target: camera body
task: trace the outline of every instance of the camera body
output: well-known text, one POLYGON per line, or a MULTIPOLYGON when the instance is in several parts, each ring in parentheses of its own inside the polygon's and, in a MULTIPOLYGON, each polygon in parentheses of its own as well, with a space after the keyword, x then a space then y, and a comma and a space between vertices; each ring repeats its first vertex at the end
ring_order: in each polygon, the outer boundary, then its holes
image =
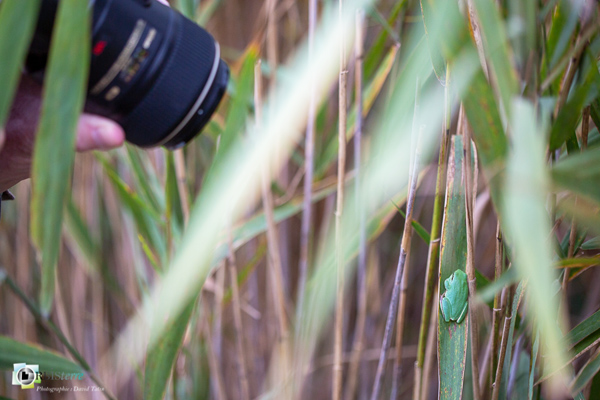
MULTIPOLYGON (((195 137, 209 121, 225 92, 229 76, 229 68, 221 59, 219 46, 209 33, 174 10, 155 0, 96 0, 90 3, 93 8, 91 62, 85 111, 113 119, 123 127, 128 141, 142 147, 165 146, 169 148, 177 148, 195 137)), ((40 15, 26 62, 27 71, 38 81, 42 81, 47 61, 54 22, 59 0, 42 0, 40 15)))

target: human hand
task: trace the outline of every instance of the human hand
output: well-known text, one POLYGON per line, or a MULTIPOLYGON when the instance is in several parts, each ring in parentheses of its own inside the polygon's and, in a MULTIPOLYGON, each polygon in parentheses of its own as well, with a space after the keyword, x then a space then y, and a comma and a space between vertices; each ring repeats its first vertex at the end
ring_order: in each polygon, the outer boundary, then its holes
MULTIPOLYGON (((0 132, 0 193, 6 190, 30 176, 30 169, 36 133, 42 102, 42 87, 26 75, 22 75, 20 84, 4 132, 0 132)), ((123 129, 116 123, 106 118, 87 114, 83 114, 80 118, 77 129, 76 151, 106 150, 121 146, 124 142, 125 136, 123 129)))
MULTIPOLYGON (((22 180, 29 178, 36 131, 38 123, 42 100, 42 87, 27 76, 22 74, 20 84, 4 131, 0 128, 0 194, 22 180)), ((92 150, 108 150, 121 146, 126 138, 123 129, 115 122, 103 117, 87 114, 83 114, 80 118, 77 129, 76 150, 82 152, 92 150)), ((162 3, 168 5, 167 0, 157 0, 162 3)))

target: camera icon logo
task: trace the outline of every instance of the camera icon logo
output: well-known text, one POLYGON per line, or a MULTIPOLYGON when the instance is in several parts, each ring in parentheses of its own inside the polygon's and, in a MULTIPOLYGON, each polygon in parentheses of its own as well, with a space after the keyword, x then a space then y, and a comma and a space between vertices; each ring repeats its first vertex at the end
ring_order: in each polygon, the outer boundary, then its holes
POLYGON ((23 363, 15 363, 13 370, 12 385, 20 385, 22 389, 28 389, 33 388, 35 383, 41 383, 41 377, 39 373, 39 365, 30 365, 23 363))

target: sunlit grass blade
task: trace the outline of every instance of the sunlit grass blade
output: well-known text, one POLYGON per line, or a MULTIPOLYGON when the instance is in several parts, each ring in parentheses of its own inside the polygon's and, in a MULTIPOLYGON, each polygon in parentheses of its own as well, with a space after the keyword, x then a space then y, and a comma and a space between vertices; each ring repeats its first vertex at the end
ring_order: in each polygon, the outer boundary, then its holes
POLYGON ((67 208, 65 218, 65 233, 70 236, 75 243, 77 243, 77 247, 85 261, 85 265, 91 269, 97 272, 98 266, 98 253, 99 247, 95 237, 92 234, 89 228, 86 224, 72 199, 69 200, 66 207, 67 208))
POLYGON ((584 389, 586 386, 594 377, 600 370, 600 348, 594 354, 582 368, 577 375, 570 385, 570 389, 571 393, 577 393, 584 389))
POLYGON ((533 344, 531 356, 531 362, 529 379, 528 384, 528 400, 533 400, 534 388, 536 368, 535 368, 539 352, 540 341, 539 332, 537 329, 533 340, 533 344))
MULTIPOLYGON (((429 244, 431 239, 431 235, 430 234, 425 227, 415 220, 412 220, 411 224, 413 228, 420 238, 427 244, 429 244)), ((406 213, 399 207, 395 204, 394 205, 399 213, 401 214, 403 218, 406 218, 406 213)))
MULTIPOLYGON (((567 50, 569 42, 576 28, 578 16, 576 4, 567 0, 560 0, 554 10, 551 26, 545 45, 546 49, 545 59, 543 65, 542 73, 547 72, 554 67, 561 57, 567 50)), ((558 89, 556 81, 555 90, 555 94, 558 89)))
MULTIPOLYGON (((547 294, 556 278, 556 272, 553 266, 551 244, 548 239, 548 233, 551 229, 549 218, 544 207, 548 193, 549 175, 545 161, 545 146, 541 127, 531 104, 524 100, 515 100, 513 104, 512 117, 512 126, 514 130, 514 142, 507 169, 507 179, 504 189, 504 201, 502 211, 502 221, 513 255, 513 262, 522 278, 528 280, 529 309, 536 318, 536 323, 539 328, 543 346, 542 353, 546 359, 545 370, 555 370, 564 364, 567 358, 564 349, 560 344, 562 319, 560 314, 557 323, 558 297, 547 294)), ((560 375, 552 383, 554 390, 565 390, 565 375, 560 375)))
POLYGON ((472 3, 475 7, 479 21, 479 28, 481 32, 487 61, 491 69, 491 74, 490 78, 495 84, 494 86, 498 92, 499 96, 505 115, 508 115, 510 111, 510 103, 513 95, 517 93, 518 87, 516 75, 512 63, 512 55, 509 49, 508 37, 501 16, 497 3, 491 0, 474 0, 472 3))
MULTIPOLYGON (((444 291, 444 282, 457 270, 465 270, 467 250, 465 198, 464 178, 462 174, 463 154, 462 136, 452 136, 449 155, 444 218, 442 227, 438 299, 444 291)), ((468 329, 468 317, 458 325, 455 321, 446 322, 442 313, 440 311, 438 318, 439 392, 441 400, 462 399, 466 364, 468 329)))
POLYGON ((174 157, 172 152, 167 152, 165 157, 166 167, 166 174, 164 190, 165 192, 165 215, 166 219, 170 225, 169 235, 172 240, 178 240, 180 239, 184 224, 184 215, 180 195, 177 184, 177 180, 174 157))
POLYGON ((505 135, 497 105, 492 90, 481 69, 478 70, 468 89, 462 97, 463 105, 473 132, 473 139, 476 145, 479 159, 482 165, 484 173, 489 182, 494 204, 498 208, 501 200, 500 191, 505 160, 508 150, 508 141, 505 135))
MULTIPOLYGON (((315 63, 305 64, 305 53, 298 55, 297 61, 291 60, 290 74, 294 79, 281 79, 282 83, 279 88, 271 97, 265 112, 264 124, 260 132, 250 132, 244 140, 238 140, 223 153, 220 161, 214 163, 206 179, 191 216, 186 233, 164 278, 155 284, 152 296, 146 300, 137 316, 131 320, 113 346, 105 361, 112 366, 116 364, 114 356, 122 359, 124 352, 129 355, 128 359, 136 363, 140 362, 148 347, 173 320, 199 291, 212 268, 212 261, 219 236, 231 221, 235 221, 257 201, 264 163, 271 160, 274 154, 288 154, 300 135, 307 111, 309 95, 305 82, 312 73, 316 78, 315 87, 322 89, 317 94, 318 98, 324 95, 337 75, 340 60, 330 54, 337 54, 340 41, 340 27, 337 18, 325 20, 316 36, 315 63), (151 337, 148 322, 153 320, 162 322, 152 326, 151 337)), ((350 2, 342 18, 344 30, 350 32, 354 24, 354 8, 367 6, 368 0, 359 0, 350 2)), ((121 365, 117 374, 122 379, 130 376, 132 364, 121 365)), ((280 164, 275 164, 274 169, 280 168, 280 164)))
POLYGON ((144 399, 151 400, 160 400, 164 398, 166 389, 170 378, 174 363, 178 354, 195 305, 195 298, 173 322, 169 329, 165 331, 161 337, 157 339, 155 345, 148 352, 148 356, 146 360, 144 379, 144 399))
POLYGON ((41 311, 46 315, 50 314, 54 296, 56 268, 60 247, 64 204, 69 190, 75 151, 75 136, 78 119, 84 103, 88 73, 90 48, 90 8, 87 0, 64 0, 59 3, 49 60, 45 78, 44 99, 33 158, 32 175, 31 227, 33 240, 41 256, 42 268, 42 278, 40 296, 41 311))
POLYGON ((435 18, 436 18, 434 10, 435 5, 433 0, 421 0, 420 4, 423 22, 427 38, 427 43, 433 68, 436 75, 441 84, 445 84, 446 76, 446 64, 439 42, 429 36, 428 32, 436 22, 435 18))
POLYGON ((4 128, 19 80, 22 66, 37 19, 40 4, 40 0, 31 0, 27 1, 19 0, 6 0, 2 2, 0 9, 0 70, 3 74, 0 74, 0 131, 4 128))
POLYGON ((561 109, 551 129, 549 142, 550 150, 554 150, 560 148, 567 139, 575 136, 575 130, 580 119, 583 108, 590 100, 596 97, 600 88, 600 75, 595 61, 590 61, 588 65, 587 71, 583 80, 579 85, 574 88, 571 97, 561 109))
POLYGON ((600 163, 597 162, 600 158, 600 148, 593 148, 579 154, 575 154, 564 159, 558 162, 552 170, 552 179, 555 185, 561 188, 567 189, 579 195, 590 197, 600 203, 600 163))
POLYGON ((115 169, 106 157, 97 154, 97 158, 104 168, 106 173, 125 209, 129 210, 135 221, 139 233, 145 236, 146 240, 152 244, 152 248, 157 252, 161 260, 165 260, 166 252, 166 246, 165 239, 160 229, 164 224, 163 218, 158 214, 147 204, 124 182, 115 169))
POLYGON ((57 352, 47 349, 35 344, 24 343, 5 336, 0 336, 0 369, 13 371, 13 364, 16 362, 40 365, 40 371, 49 372, 84 374, 85 372, 81 367, 57 352))
MULTIPOLYGON (((382 29, 381 33, 369 48, 365 57, 364 66, 364 75, 369 80, 381 64, 381 57, 384 52, 385 47, 389 33, 387 29, 382 29)), ((406 12, 406 8, 407 0, 402 0, 395 3, 394 7, 389 14, 387 25, 394 26, 397 19, 406 12)))
POLYGON ((127 156, 127 162, 131 168, 135 179, 136 186, 140 188, 139 192, 145 203, 147 203, 157 215, 162 215, 165 211, 165 201, 160 195, 159 187, 160 185, 157 178, 156 173, 152 166, 147 154, 143 153, 138 149, 130 145, 126 145, 127 156))

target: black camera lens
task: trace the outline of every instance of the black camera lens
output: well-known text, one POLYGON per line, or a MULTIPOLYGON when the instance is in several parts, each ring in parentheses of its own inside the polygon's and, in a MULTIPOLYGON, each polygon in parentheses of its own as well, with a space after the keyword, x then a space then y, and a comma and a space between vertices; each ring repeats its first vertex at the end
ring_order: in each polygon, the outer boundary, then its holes
MULTIPOLYGON (((93 5, 92 50, 86 111, 113 119, 123 127, 128 141, 142 147, 163 146, 174 148, 184 144, 196 136, 209 121, 225 92, 229 76, 229 69, 221 59, 219 46, 209 33, 174 10, 154 0, 94 0, 93 5)), ((43 78, 56 11, 59 0, 43 0, 40 16, 27 61, 27 69, 34 77, 43 78)))

